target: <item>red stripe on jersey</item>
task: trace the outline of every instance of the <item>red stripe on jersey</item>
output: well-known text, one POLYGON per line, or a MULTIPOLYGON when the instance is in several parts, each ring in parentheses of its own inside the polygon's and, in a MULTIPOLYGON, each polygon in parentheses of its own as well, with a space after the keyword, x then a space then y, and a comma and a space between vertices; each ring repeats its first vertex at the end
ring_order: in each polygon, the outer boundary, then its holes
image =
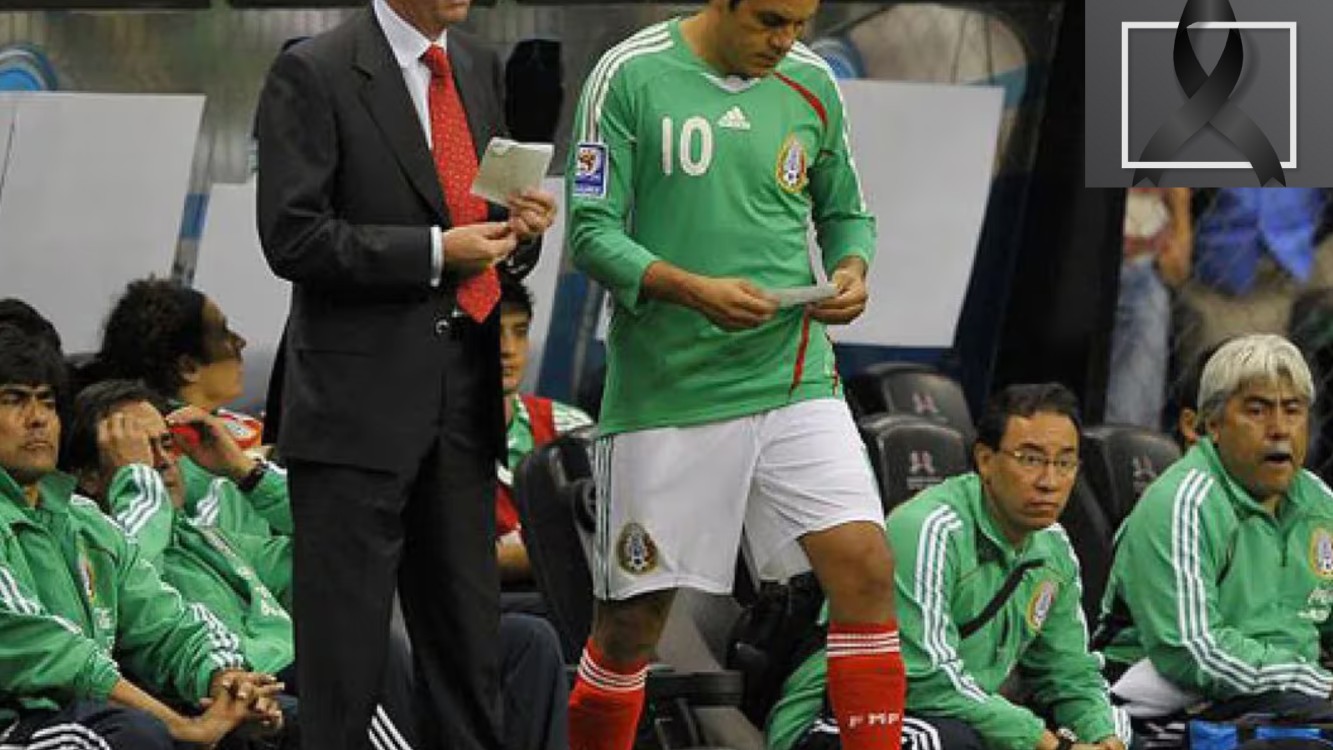
POLYGON ((803 315, 801 336, 794 364, 792 382, 789 391, 789 396, 795 392, 803 377, 804 361, 809 343, 811 324, 811 318, 808 312, 803 315))
POLYGON ((815 111, 823 126, 827 128, 827 113, 825 107, 815 94, 789 77, 779 72, 775 72, 776 77, 800 94, 815 111))

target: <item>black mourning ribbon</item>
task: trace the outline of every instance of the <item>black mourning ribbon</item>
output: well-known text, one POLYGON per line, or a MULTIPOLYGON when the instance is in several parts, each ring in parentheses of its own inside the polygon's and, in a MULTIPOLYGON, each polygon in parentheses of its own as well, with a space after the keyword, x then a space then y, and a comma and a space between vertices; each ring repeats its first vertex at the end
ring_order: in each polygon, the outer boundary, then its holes
MULTIPOLYGON (((1236 18, 1228 0, 1187 0, 1175 34, 1173 54, 1176 77, 1189 99, 1154 134, 1142 151, 1139 161, 1169 161, 1184 143, 1210 123, 1224 136, 1235 145, 1251 164, 1262 187, 1272 178, 1285 185, 1285 176, 1274 147, 1252 119, 1228 100, 1242 72, 1244 54, 1241 37, 1237 29, 1228 29, 1225 47, 1211 74, 1205 72, 1198 60, 1188 34, 1188 27, 1196 22, 1215 21, 1234 22, 1236 18)), ((1133 186, 1146 178, 1150 184, 1160 184, 1161 168, 1141 168, 1136 170, 1132 182, 1133 186)))

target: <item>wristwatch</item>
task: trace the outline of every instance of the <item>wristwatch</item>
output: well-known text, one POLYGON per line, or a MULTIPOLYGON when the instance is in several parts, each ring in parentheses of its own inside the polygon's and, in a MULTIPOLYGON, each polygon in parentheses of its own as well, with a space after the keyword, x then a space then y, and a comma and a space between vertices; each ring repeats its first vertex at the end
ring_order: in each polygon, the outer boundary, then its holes
MULTIPOLYGON (((242 492, 248 494, 256 488, 268 471, 268 465, 266 461, 260 460, 256 460, 254 467, 240 480, 236 484, 237 488, 242 492)), ((1064 747, 1058 750, 1066 750, 1064 747)))

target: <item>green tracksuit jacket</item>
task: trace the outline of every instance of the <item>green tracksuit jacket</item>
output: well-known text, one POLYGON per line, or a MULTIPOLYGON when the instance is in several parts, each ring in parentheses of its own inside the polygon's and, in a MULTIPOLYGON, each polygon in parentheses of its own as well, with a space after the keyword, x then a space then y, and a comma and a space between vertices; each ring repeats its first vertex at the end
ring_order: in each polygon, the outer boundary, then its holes
POLYGON ((1102 612, 1103 625, 1116 634, 1104 652, 1108 660, 1129 664, 1148 656, 1157 671, 1180 687, 1215 700, 1282 689, 1326 697, 1333 691, 1333 674, 1317 665, 1321 639, 1329 633, 1330 607, 1333 603, 1333 494, 1315 475, 1300 470, 1275 518, 1225 472, 1213 442, 1202 440, 1149 487, 1121 527, 1102 612))
POLYGON ((290 535, 293 529, 286 472, 275 464, 267 463, 267 472, 251 492, 243 493, 231 479, 212 474, 186 457, 182 457, 178 463, 186 489, 185 513, 201 526, 218 527, 227 531, 254 536, 290 535))
POLYGON ((220 668, 245 668, 237 637, 192 611, 174 588, 164 583, 133 542, 89 500, 75 495, 73 478, 56 472, 41 480, 39 505, 30 509, 19 485, 0 469, 0 723, 13 717, 15 710, 53 709, 76 699, 105 700, 120 676, 118 662, 158 694, 194 702, 205 696, 212 676, 220 668))
POLYGON ((290 605, 292 539, 280 536, 252 536, 200 525, 173 507, 159 473, 146 466, 132 465, 120 468, 111 482, 112 515, 125 531, 138 542, 144 558, 152 563, 166 581, 178 589, 188 602, 201 606, 201 616, 217 618, 224 627, 241 636, 243 654, 256 669, 273 674, 291 664, 294 658, 292 623, 286 607, 290 605))
MULTIPOLYGON (((1046 726, 1031 710, 1008 701, 996 692, 1017 666, 1036 700, 1051 706, 1058 725, 1071 729, 1083 742, 1097 742, 1113 734, 1130 742, 1129 717, 1112 708, 1097 658, 1088 651, 1086 626, 1080 607, 1081 589, 1078 562, 1065 533, 1058 525, 1032 534, 1021 549, 1015 549, 1000 533, 987 510, 977 474, 971 473, 942 482, 894 510, 887 520, 887 534, 895 559, 896 602, 902 652, 908 675, 907 711, 912 716, 954 718, 968 723, 994 750, 1032 750, 1046 726), (977 616, 1000 590, 1009 573, 1030 560, 1041 563, 1025 572, 1020 583, 1000 611, 970 638, 960 639, 959 626, 977 616)), ((821 706, 826 672, 824 654, 820 651, 790 676, 769 723, 769 748, 787 750, 813 721, 821 706)))

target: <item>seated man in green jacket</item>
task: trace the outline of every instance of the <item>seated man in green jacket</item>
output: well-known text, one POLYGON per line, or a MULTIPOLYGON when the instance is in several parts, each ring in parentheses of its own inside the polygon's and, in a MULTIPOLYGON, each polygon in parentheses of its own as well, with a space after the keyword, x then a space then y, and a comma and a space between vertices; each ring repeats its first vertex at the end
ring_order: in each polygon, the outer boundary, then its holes
MULTIPOLYGON (((298 749, 295 654, 290 606, 292 575, 291 538, 262 532, 258 535, 212 526, 186 514, 185 487, 178 461, 185 455, 208 472, 225 463, 235 446, 221 420, 195 407, 183 407, 170 415, 174 424, 190 424, 199 436, 198 440, 176 439, 161 411, 167 404, 139 381, 111 380, 92 384, 79 393, 73 406, 65 467, 139 545, 142 554, 203 618, 210 619, 240 636, 240 652, 257 668, 276 675, 291 688, 281 701, 287 716, 281 747, 298 749)), ((373 742, 382 737, 402 737, 412 743, 411 655, 405 641, 394 643, 381 706, 374 714, 369 732, 373 742)))
MULTIPOLYGON (((226 460, 228 432, 218 419, 192 406, 162 417, 160 398, 135 381, 110 381, 94 384, 78 394, 73 410, 68 467, 92 496, 107 503, 107 511, 140 542, 144 554, 197 610, 241 635, 241 650, 254 665, 273 672, 295 688, 293 625, 285 606, 290 600, 291 572, 290 538, 262 533, 257 536, 206 525, 186 512, 177 454, 187 454, 195 465, 209 470, 226 460), (200 441, 175 440, 167 420, 173 425, 189 424, 203 431, 200 441)), ((552 750, 564 744, 565 687, 556 637, 548 624, 537 618, 506 614, 498 635, 504 657, 505 737, 507 750, 552 750)), ((416 748, 411 650, 404 628, 391 630, 390 661, 384 676, 381 700, 367 729, 372 747, 416 748)), ((295 727, 297 689, 283 699, 289 729, 295 727)), ((299 739, 289 730, 284 736, 283 748, 299 748, 299 739)))
POLYGON ((1201 375, 1198 398, 1203 436, 1186 454, 1147 489, 1120 529, 1097 640, 1103 647, 1115 694, 1135 718, 1161 726, 1202 708, 1204 718, 1223 719, 1249 713, 1273 714, 1296 720, 1333 722, 1333 674, 1318 664, 1320 646, 1331 634, 1330 609, 1333 604, 1333 497, 1320 479, 1301 468, 1307 451, 1309 409, 1315 397, 1311 374, 1300 352, 1288 341, 1276 335, 1249 335, 1226 342, 1208 361, 1201 375))
POLYGON ((250 673, 233 634, 198 616, 91 501, 74 494, 74 479, 55 470, 62 425, 55 406, 65 380, 62 355, 44 341, 0 325, 0 743, 6 748, 108 747, 117 750, 170 750, 178 742, 211 747, 240 724, 276 718, 266 703, 281 686, 266 675, 250 673), (122 665, 154 692, 186 703, 211 702, 200 716, 186 718, 122 676, 122 665))
MULTIPOLYGON (((903 750, 1125 750, 1130 740, 1128 716, 1113 708, 1095 656, 1089 653, 1082 609, 1079 564, 1058 519, 1072 491, 1079 464, 1079 421, 1075 396, 1059 384, 1011 385, 992 398, 980 422, 973 454, 977 471, 943 481, 895 509, 887 519, 887 535, 894 555, 897 611, 908 682, 903 750), (1012 703, 999 690, 1016 670, 1020 671, 1033 708, 1012 703)), ((828 714, 825 696, 825 654, 822 650, 805 661, 788 679, 767 727, 769 750, 811 750, 837 747, 837 726, 828 714)))

